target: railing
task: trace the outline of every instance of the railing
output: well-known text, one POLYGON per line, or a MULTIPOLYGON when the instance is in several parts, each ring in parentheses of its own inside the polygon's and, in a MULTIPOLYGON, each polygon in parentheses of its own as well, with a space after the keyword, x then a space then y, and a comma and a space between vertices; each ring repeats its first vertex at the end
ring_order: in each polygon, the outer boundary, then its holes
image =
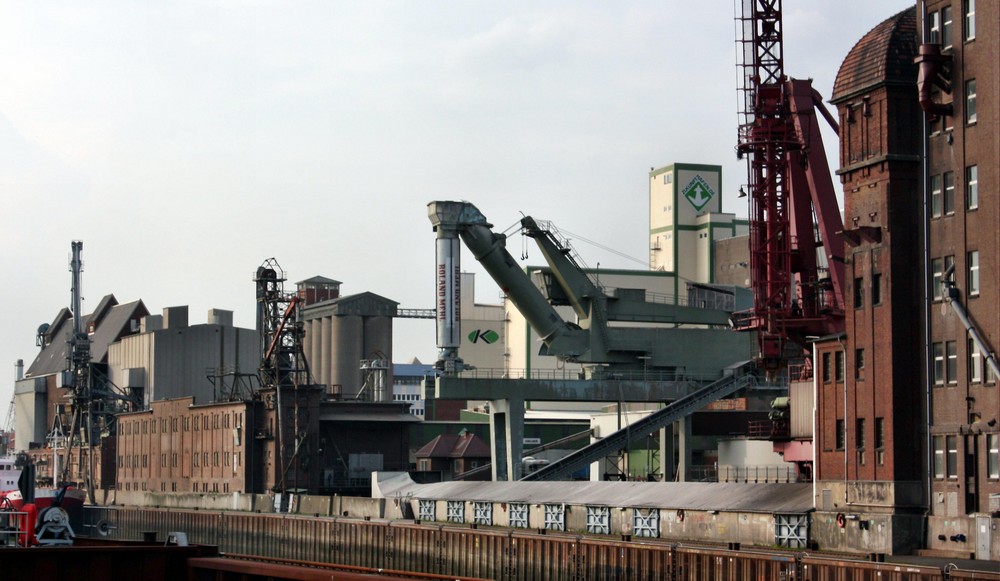
POLYGON ((751 483, 795 483, 800 481, 796 468, 789 466, 764 465, 758 466, 709 466, 692 466, 688 468, 688 478, 693 481, 708 482, 751 483))
POLYGON ((28 517, 27 512, 19 512, 8 510, 4 510, 0 512, 0 548, 19 546, 24 547, 27 543, 27 532, 23 524, 28 517))

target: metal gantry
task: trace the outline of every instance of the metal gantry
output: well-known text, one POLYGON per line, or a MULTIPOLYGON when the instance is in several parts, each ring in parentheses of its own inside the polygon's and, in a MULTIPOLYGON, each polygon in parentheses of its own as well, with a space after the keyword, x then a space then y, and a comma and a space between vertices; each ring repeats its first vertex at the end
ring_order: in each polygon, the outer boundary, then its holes
POLYGON ((737 328, 758 331, 760 364, 771 371, 785 367, 789 348, 797 344, 800 358, 804 336, 834 333, 843 329, 843 245, 838 234, 843 228, 817 121, 817 112, 837 131, 837 125, 809 81, 795 80, 784 75, 782 0, 742 0, 737 22, 739 121, 737 155, 747 162, 750 233, 750 266, 754 305, 753 311, 733 316, 737 328), (819 252, 825 252, 825 267, 820 259, 819 252))
POLYGON ((282 492, 290 489, 286 478, 292 473, 292 490, 301 488, 299 481, 303 448, 309 438, 309 423, 300 421, 303 393, 311 384, 309 370, 303 347, 304 328, 299 316, 299 298, 284 291, 285 274, 274 258, 269 258, 256 271, 257 328, 260 334, 262 358, 259 373, 260 391, 268 408, 274 409, 276 417, 276 463, 275 488, 282 492), (282 400, 290 395, 293 401, 290 405, 282 400), (291 426, 287 422, 290 411, 291 426))

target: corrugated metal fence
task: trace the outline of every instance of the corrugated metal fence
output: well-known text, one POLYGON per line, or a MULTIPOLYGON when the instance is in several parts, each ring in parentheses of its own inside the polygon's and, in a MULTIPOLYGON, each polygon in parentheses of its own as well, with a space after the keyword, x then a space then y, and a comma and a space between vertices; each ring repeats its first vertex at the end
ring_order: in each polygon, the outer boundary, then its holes
POLYGON ((663 541, 614 540, 537 531, 423 524, 406 521, 369 521, 358 519, 309 517, 293 515, 135 508, 90 508, 86 517, 91 526, 102 520, 109 522, 112 536, 124 539, 142 538, 144 532, 156 532, 161 540, 171 531, 184 531, 192 543, 217 545, 222 552, 267 557, 511 581, 646 581, 676 580, 705 581, 779 580, 796 581, 914 581, 953 579, 974 579, 1000 581, 1000 573, 951 572, 949 577, 938 568, 826 558, 810 555, 763 551, 746 551, 682 546, 663 541))

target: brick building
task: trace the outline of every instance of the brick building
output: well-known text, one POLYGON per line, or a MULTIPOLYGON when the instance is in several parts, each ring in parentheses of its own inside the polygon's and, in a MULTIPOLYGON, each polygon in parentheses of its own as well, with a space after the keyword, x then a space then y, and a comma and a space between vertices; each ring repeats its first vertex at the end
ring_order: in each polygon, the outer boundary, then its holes
POLYGON ((232 402, 196 404, 193 396, 175 399, 154 401, 147 410, 119 415, 118 421, 116 489, 124 491, 180 492, 259 492, 262 488, 259 475, 264 471, 252 469, 261 464, 263 447, 255 436, 261 428, 262 402, 232 402))
POLYGON ((928 290, 923 351, 930 399, 929 502, 928 547, 983 552, 983 533, 988 533, 990 515, 1000 515, 1000 388, 986 361, 988 355, 995 355, 1000 342, 1000 238, 1000 139, 1000 63, 1000 3, 972 0, 927 0, 919 24, 924 77, 940 80, 923 88, 920 94, 926 129, 927 252, 923 261, 928 290), (978 344, 954 307, 967 308, 969 321, 984 343, 978 344), (946 281, 955 289, 949 297, 946 281))
POLYGON ((997 380, 986 361, 1000 343, 1000 269, 1000 216, 998 120, 1000 20, 999 4, 960 0, 927 0, 886 20, 863 37, 844 60, 832 96, 840 116, 841 178, 844 189, 847 286, 846 334, 816 342, 817 431, 816 435, 817 487, 813 536, 827 549, 900 552, 922 547, 985 558, 996 558, 990 537, 1000 517, 1000 399, 997 380), (968 325, 960 313, 968 310, 968 325))
MULTIPOLYGON (((920 304, 922 275, 913 265, 919 262, 919 233, 921 177, 920 112, 914 87, 916 75, 916 10, 909 8, 883 22, 866 34, 847 55, 838 73, 831 101, 838 109, 840 129, 840 178, 844 189, 845 297, 845 335, 819 342, 816 379, 818 416, 815 443, 817 470, 816 510, 829 513, 818 521, 838 529, 836 513, 855 512, 874 514, 889 532, 886 539, 895 552, 917 545, 923 501, 921 448, 913 446, 913 436, 922 430, 920 382, 920 366, 913 363, 921 345, 914 327, 915 306, 920 304)), ((863 543, 860 537, 841 538, 832 529, 826 543, 863 543)))

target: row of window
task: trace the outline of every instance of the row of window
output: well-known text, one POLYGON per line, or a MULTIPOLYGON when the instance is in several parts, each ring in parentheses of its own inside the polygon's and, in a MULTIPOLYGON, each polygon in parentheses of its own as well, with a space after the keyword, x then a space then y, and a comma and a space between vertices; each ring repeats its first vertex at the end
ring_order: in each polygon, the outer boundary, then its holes
MULTIPOLYGON (((932 218, 938 218, 955 214, 955 179, 954 172, 949 171, 942 174, 930 176, 931 204, 932 218)), ((965 168, 965 210, 970 211, 978 209, 978 165, 971 165, 965 168)))
MULTIPOLYGON (((118 455, 118 468, 147 468, 149 464, 147 454, 118 455)), ((231 455, 224 452, 214 451, 211 457, 211 466, 218 467, 221 461, 225 466, 241 466, 241 452, 235 452, 231 455)), ((209 451, 200 453, 194 453, 191 456, 192 467, 209 467, 209 451)), ((169 455, 165 453, 160 454, 160 466, 164 468, 168 467, 168 458, 170 468, 176 468, 178 464, 178 456, 176 452, 169 455)))
MULTIPOLYGON (((633 508, 632 534, 637 537, 655 538, 660 536, 659 517, 659 510, 655 508, 633 508)), ((611 508, 606 506, 585 506, 587 532, 593 534, 611 534, 611 508)), ((562 504, 545 504, 543 507, 541 528, 547 530, 566 531, 566 506, 562 504)), ((508 516, 508 526, 515 528, 529 528, 529 505, 525 503, 510 503, 505 505, 508 516)), ((493 509, 494 503, 487 501, 473 501, 472 524, 490 526, 494 525, 493 509)), ((466 501, 446 501, 446 521, 454 523, 464 523, 466 519, 466 501)), ((418 500, 418 519, 428 521, 436 521, 437 500, 418 500)))
MULTIPOLYGON (((964 118, 966 125, 975 125, 978 119, 977 110, 977 84, 976 79, 968 79, 964 85, 964 118)), ((929 132, 931 136, 940 136, 944 131, 945 135, 953 130, 953 118, 950 114, 945 116, 931 118, 929 121, 929 132)), ((932 99, 936 102, 940 102, 941 98, 940 91, 936 89, 932 89, 932 99)))
MULTIPOLYGON (((934 435, 932 439, 934 454, 934 478, 939 479, 959 479, 958 464, 959 453, 958 448, 959 437, 955 435, 934 435)), ((1000 434, 986 434, 987 470, 987 476, 991 479, 1000 479, 1000 434)))
POLYGON ((242 418, 243 414, 234 412, 220 414, 202 415, 200 422, 198 416, 189 416, 157 419, 133 420, 125 420, 120 423, 119 430, 123 435, 156 434, 158 426, 160 433, 176 433, 179 429, 186 432, 191 430, 193 425, 193 431, 216 429, 228 429, 233 426, 238 428, 242 426, 242 418))
MULTIPOLYGON (((878 305, 882 304, 882 273, 873 273, 871 283, 871 304, 878 305)), ((853 294, 855 308, 863 308, 865 303, 864 282, 863 278, 859 277, 854 279, 853 294)))
MULTIPOLYGON (((945 296, 945 283, 950 282, 948 278, 949 274, 955 267, 955 259, 953 255, 931 259, 930 269, 932 276, 932 295, 934 300, 942 300, 945 296)), ((966 270, 965 274, 966 292, 969 297, 979 296, 981 290, 980 279, 980 259, 978 250, 966 252, 966 270)))
MULTIPOLYGON (((867 442, 866 422, 866 418, 856 418, 855 423, 855 448, 858 450, 865 450, 867 442)), ((885 446, 885 427, 884 418, 876 417, 874 424, 874 446, 876 450, 884 450, 885 446)), ((845 420, 841 419, 836 419, 836 450, 841 451, 846 448, 846 431, 845 420)))
MULTIPOLYGON (((935 385, 958 384, 958 357, 956 341, 932 342, 933 376, 935 385)), ((983 353, 978 343, 970 336, 967 340, 967 370, 969 383, 995 383, 996 378, 983 353)))
MULTIPOLYGON (((929 42, 941 45, 944 50, 950 49, 953 45, 953 12, 951 6, 945 6, 939 11, 929 12, 927 16, 928 20, 929 42)), ((968 42, 975 40, 976 36, 976 17, 975 0, 963 0, 962 4, 963 26, 962 35, 963 41, 968 42)))
MULTIPOLYGON (((212 492, 216 493, 220 492, 219 483, 208 483, 204 482, 200 483, 192 482, 192 492, 212 492), (208 489, 211 485, 211 490, 208 489)), ((127 482, 123 484, 121 482, 117 483, 117 488, 127 491, 147 491, 147 482, 127 482)), ((226 493, 230 491, 228 482, 223 482, 221 492, 226 493)), ((166 482, 160 482, 160 492, 166 492, 166 482)), ((177 492, 177 482, 171 482, 171 492, 177 492)))

